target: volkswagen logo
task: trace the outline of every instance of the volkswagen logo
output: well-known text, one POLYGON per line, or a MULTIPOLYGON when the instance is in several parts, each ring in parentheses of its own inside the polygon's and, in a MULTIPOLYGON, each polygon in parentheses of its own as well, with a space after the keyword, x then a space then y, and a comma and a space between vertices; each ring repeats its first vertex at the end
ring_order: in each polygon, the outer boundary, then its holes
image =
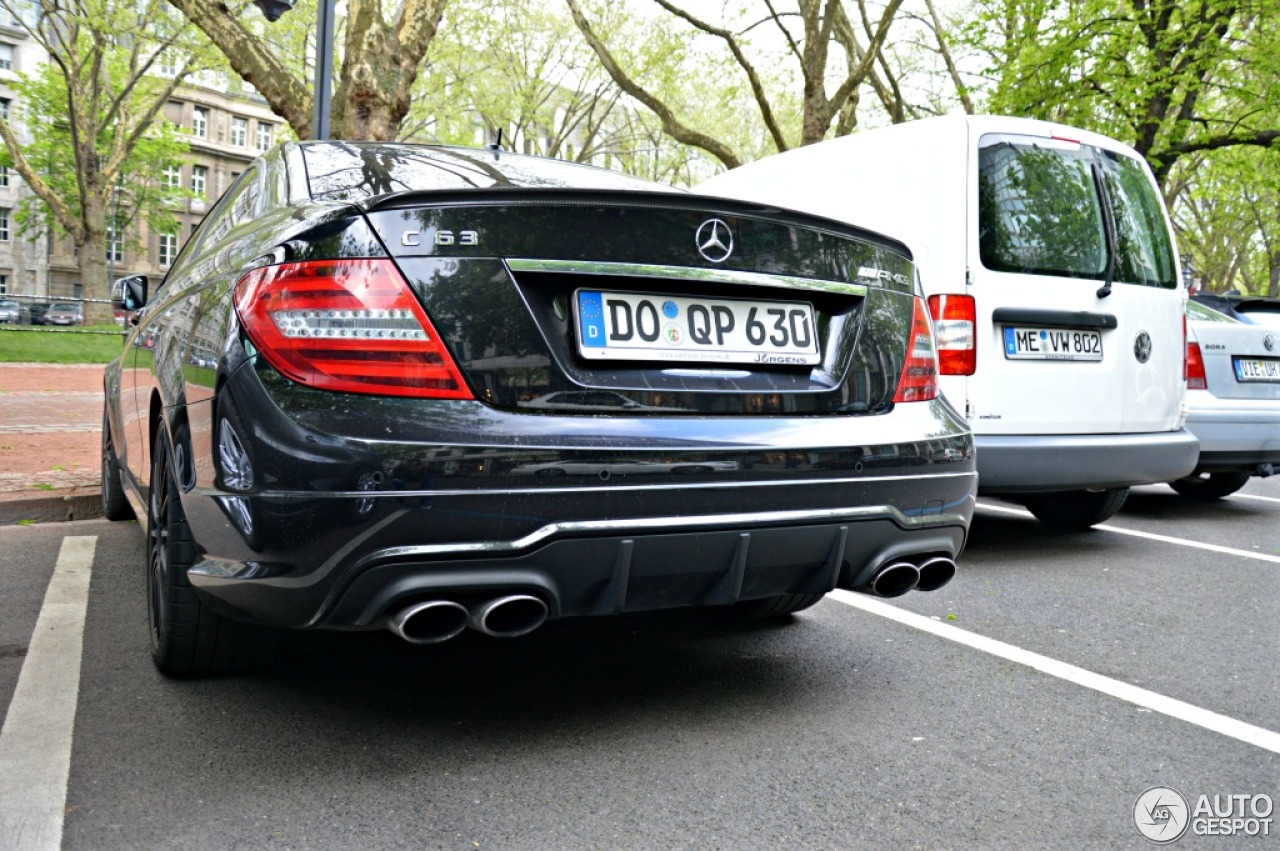
POLYGON ((1134 345, 1134 354, 1139 363, 1146 363, 1150 358, 1152 351, 1152 341, 1150 336, 1147 331, 1142 331, 1137 335, 1134 345))
POLYGON ((698 228, 695 235, 695 243, 699 252, 704 258, 713 263, 720 263, 727 259, 732 253, 734 245, 732 231, 723 220, 716 218, 705 220, 698 228))
POLYGON ((1267 351, 1273 351, 1275 346, 1275 337, 1271 334, 1266 334, 1263 339, 1263 345, 1267 351))

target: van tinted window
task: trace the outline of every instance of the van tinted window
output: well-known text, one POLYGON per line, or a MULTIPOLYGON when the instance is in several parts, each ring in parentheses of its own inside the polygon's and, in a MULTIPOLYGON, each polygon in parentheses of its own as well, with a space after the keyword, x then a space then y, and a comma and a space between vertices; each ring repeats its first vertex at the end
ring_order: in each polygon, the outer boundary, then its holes
POLYGON ((1093 164, 1098 165, 1115 220, 1117 240, 1114 281, 1172 288, 1178 285, 1173 255, 1160 201, 1141 164, 1130 158, 1072 142, 1007 135, 987 135, 979 145, 979 233, 981 261, 986 268, 1001 271, 1104 280, 1108 255, 1105 219, 1093 164))

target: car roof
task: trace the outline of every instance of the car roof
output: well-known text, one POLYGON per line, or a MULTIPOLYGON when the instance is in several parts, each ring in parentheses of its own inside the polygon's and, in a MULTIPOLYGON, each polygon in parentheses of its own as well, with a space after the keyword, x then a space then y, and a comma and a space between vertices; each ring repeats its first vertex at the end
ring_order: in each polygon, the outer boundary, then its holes
POLYGON ((608 170, 555 159, 490 150, 400 143, 346 142, 311 142, 300 144, 311 197, 353 201, 366 201, 407 192, 524 188, 678 191, 670 187, 608 170))

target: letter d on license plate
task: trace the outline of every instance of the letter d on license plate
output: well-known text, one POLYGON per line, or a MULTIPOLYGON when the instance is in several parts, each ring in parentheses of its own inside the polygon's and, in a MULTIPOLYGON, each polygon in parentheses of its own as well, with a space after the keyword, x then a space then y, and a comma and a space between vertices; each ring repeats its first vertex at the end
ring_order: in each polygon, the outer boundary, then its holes
POLYGON ((814 310, 810 303, 717 298, 695 298, 671 295, 578 290, 574 297, 579 354, 593 360, 642 360, 795 365, 812 365, 821 362, 814 310))

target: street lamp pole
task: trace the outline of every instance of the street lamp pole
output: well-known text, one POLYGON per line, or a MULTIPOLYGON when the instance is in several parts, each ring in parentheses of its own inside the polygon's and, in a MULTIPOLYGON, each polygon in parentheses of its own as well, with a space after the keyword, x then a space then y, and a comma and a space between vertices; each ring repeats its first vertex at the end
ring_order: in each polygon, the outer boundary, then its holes
POLYGON ((334 25, 336 0, 319 0, 318 20, 316 36, 317 42, 312 129, 312 138, 320 140, 330 140, 330 119, 332 92, 334 25))
MULTIPOLYGON (((318 0, 318 17, 316 35, 316 55, 311 139, 329 140, 331 134, 330 112, 331 114, 335 9, 336 0, 318 0)), ((268 21, 274 21, 294 6, 295 0, 253 0, 254 5, 259 7, 268 21)))

